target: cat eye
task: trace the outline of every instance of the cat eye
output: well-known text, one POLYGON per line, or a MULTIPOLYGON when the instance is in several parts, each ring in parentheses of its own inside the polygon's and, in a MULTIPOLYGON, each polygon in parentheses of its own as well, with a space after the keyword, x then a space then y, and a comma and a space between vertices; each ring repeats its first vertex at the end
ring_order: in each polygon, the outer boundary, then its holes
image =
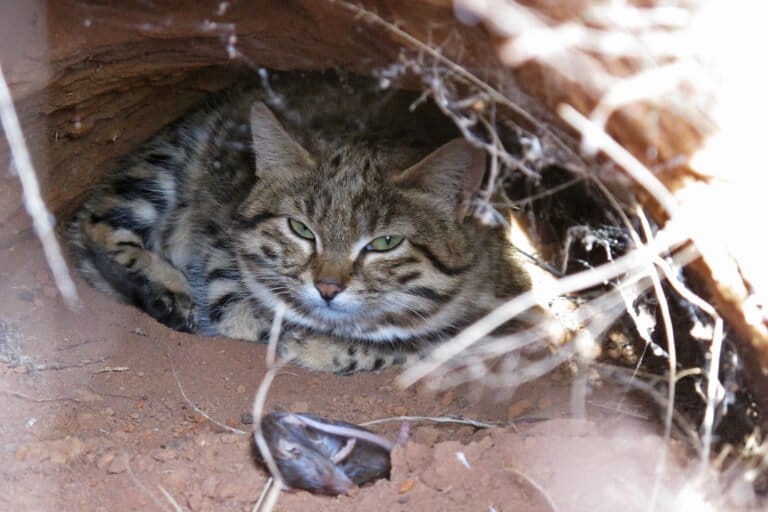
POLYGON ((313 232, 303 223, 299 221, 289 218, 288 222, 291 229, 296 235, 302 238, 309 240, 314 240, 315 236, 313 232))
POLYGON ((375 239, 368 244, 365 249, 369 251, 382 252, 388 251, 393 249, 400 245, 404 239, 404 237, 399 235, 386 235, 375 239))

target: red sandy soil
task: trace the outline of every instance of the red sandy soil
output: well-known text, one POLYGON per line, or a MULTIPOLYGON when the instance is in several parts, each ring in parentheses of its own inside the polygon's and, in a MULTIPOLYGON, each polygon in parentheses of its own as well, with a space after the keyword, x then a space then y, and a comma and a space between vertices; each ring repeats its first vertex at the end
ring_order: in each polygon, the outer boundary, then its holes
MULTIPOLYGON (((246 342, 177 334, 136 310, 114 302, 78 281, 83 308, 73 312, 63 304, 44 264, 37 241, 30 235, 0 252, 0 282, 3 287, 0 330, 0 510, 79 511, 175 510, 161 487, 186 511, 251 511, 268 477, 252 458, 251 436, 227 432, 198 415, 180 394, 180 383, 191 401, 215 419, 240 430, 251 430, 240 418, 251 410, 254 393, 265 372, 265 346, 246 342)), ((555 372, 504 396, 476 385, 434 393, 422 388, 401 390, 395 384, 396 371, 339 377, 289 367, 279 374, 270 391, 266 410, 308 411, 332 419, 358 422, 395 415, 462 416, 488 421, 504 421, 523 416, 514 427, 484 430, 458 425, 412 424, 410 442, 394 451, 392 477, 355 490, 351 496, 325 497, 298 491, 280 495, 276 511, 418 510, 485 511, 646 511, 663 446, 651 416, 625 397, 618 413, 619 399, 608 384, 588 398, 586 419, 570 418, 570 383, 564 372, 555 372)), ((673 444, 661 482, 658 510, 683 510, 672 503, 684 496, 680 486, 689 481, 684 449, 673 444)), ((374 429, 394 440, 400 423, 393 422, 374 429)))

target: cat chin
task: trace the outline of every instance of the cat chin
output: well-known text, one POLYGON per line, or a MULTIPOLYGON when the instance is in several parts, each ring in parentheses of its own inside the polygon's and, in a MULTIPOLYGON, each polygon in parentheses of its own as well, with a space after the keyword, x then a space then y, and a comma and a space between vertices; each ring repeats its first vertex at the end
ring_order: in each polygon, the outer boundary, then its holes
POLYGON ((349 313, 350 312, 330 307, 311 307, 310 311, 312 316, 322 321, 325 321, 333 323, 340 322, 346 323, 353 320, 357 315, 349 313))
POLYGON ((306 309, 302 311, 298 311, 289 304, 283 303, 286 307, 286 317, 290 320, 303 326, 323 331, 336 328, 343 328, 352 326, 359 322, 359 313, 353 313, 330 308, 325 305, 319 306, 305 304, 306 309))

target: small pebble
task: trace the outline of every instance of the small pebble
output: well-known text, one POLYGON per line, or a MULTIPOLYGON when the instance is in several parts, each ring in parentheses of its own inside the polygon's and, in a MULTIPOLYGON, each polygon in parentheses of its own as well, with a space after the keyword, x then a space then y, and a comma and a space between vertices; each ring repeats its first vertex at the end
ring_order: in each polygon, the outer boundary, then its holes
POLYGON ((236 387, 236 389, 237 393, 242 394, 244 394, 246 391, 246 387, 243 385, 241 384, 236 387))
POLYGON ((125 472, 127 468, 125 463, 124 456, 116 456, 109 464, 106 469, 108 473, 113 474, 117 474, 125 472))
POLYGON ((353 403, 356 408, 361 409, 365 409, 369 404, 367 400, 362 396, 358 395, 355 395, 352 400, 353 403))
POLYGON ((510 405, 507 409, 507 419, 511 421, 519 417, 533 409, 533 405, 530 401, 526 399, 522 399, 510 405))
POLYGON ((89 413, 81 413, 76 418, 79 428, 87 429, 88 428, 96 428, 101 425, 103 418, 95 414, 89 413))
POLYGON ((288 407, 288 411, 293 413, 304 412, 308 412, 309 408, 309 404, 305 401, 298 401, 293 403, 288 407))
POLYGON ((187 499, 187 503, 190 509, 194 512, 201 510, 203 503, 203 495, 201 491, 197 488, 193 488, 189 493, 187 499))
POLYGON ((21 446, 16 450, 15 455, 16 460, 20 462, 22 462, 27 459, 26 458, 29 452, 29 448, 25 446, 21 446))
POLYGON ((43 270, 40 270, 36 272, 35 271, 34 276, 36 281, 42 284, 44 284, 50 282, 50 277, 48 272, 43 270))
POLYGON ((403 494, 408 492, 412 490, 415 484, 415 480, 411 478, 407 478, 409 479, 405 480, 398 490, 398 494, 403 494))
POLYGON ((163 449, 158 449, 150 451, 150 456, 154 459, 158 461, 164 462, 175 459, 177 456, 177 451, 169 448, 163 449))
POLYGON ((222 482, 217 488, 216 493, 217 497, 221 500, 223 500, 237 496, 241 490, 240 486, 234 483, 230 482, 222 482))
MULTIPOLYGON (((437 443, 441 435, 441 431, 433 427, 427 426, 421 426, 412 431, 411 439, 412 440, 425 446, 432 446, 437 443)), ((409 443, 409 451, 414 444, 415 443, 409 443)))
POLYGON ((174 488, 185 488, 189 481, 190 475, 188 470, 184 468, 179 468, 177 469, 168 470, 163 474, 163 479, 168 486, 174 488))
POLYGON ((171 440, 161 444, 160 447, 164 449, 174 449, 179 447, 181 443, 177 440, 171 440))
POLYGON ((214 475, 210 475, 205 478, 201 484, 200 489, 204 496, 212 498, 216 497, 216 488, 219 483, 217 477, 214 475))
POLYGON ((145 471, 150 464, 150 459, 145 455, 138 455, 134 456, 131 462, 131 467, 134 471, 141 472, 145 471))
POLYGON ((252 414, 250 413, 242 413, 240 417, 240 421, 242 424, 249 425, 254 423, 254 419, 252 414))
POLYGON ((407 413, 407 408, 401 405, 393 408, 393 413, 397 416, 405 416, 407 413))
POLYGON ((540 409, 545 409, 551 407, 554 403, 553 399, 550 397, 546 396, 541 398, 537 401, 537 407, 540 409))
POLYGON ((108 452, 99 457, 96 463, 97 467, 102 471, 106 471, 110 464, 114 460, 116 456, 116 452, 108 452))
POLYGON ((222 436, 221 435, 220 440, 222 444, 233 444, 237 441, 239 440, 240 436, 236 434, 226 434, 222 436))

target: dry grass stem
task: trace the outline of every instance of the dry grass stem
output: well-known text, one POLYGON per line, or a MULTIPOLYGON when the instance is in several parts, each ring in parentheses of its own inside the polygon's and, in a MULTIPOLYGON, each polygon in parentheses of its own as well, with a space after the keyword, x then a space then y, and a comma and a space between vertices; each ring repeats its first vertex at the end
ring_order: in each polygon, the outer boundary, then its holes
POLYGON ((176 370, 173 359, 169 350, 167 354, 170 362, 172 373, 178 388, 184 400, 195 412, 203 417, 207 420, 221 428, 227 431, 238 434, 247 434, 247 432, 229 426, 216 420, 194 404, 187 395, 182 385, 176 370))
POLYGON ((340 5, 360 18, 370 23, 378 25, 400 38, 408 45, 428 54, 438 62, 446 66, 450 71, 459 75, 484 92, 496 102, 506 106, 535 126, 543 132, 547 132, 547 127, 528 112, 500 92, 456 62, 446 57, 439 51, 409 34, 392 23, 384 19, 377 14, 359 5, 343 0, 327 0, 332 3, 340 5))
POLYGON ((0 389, 0 393, 5 395, 14 397, 32 402, 43 403, 49 402, 66 401, 70 401, 79 402, 80 400, 74 397, 65 396, 49 398, 35 398, 19 392, 8 390, 0 389))
POLYGON ((599 150, 604 152, 608 156, 645 190, 652 195, 662 208, 666 211, 670 218, 676 214, 679 208, 679 204, 677 200, 661 181, 639 160, 617 142, 598 125, 580 113, 570 105, 564 104, 558 108, 558 113, 562 119, 582 135, 582 151, 588 154, 593 154, 599 150))
POLYGON ((270 450, 262 431, 261 419, 264 413, 264 407, 269 389, 277 373, 282 369, 284 362, 277 361, 277 346, 281 332, 285 307, 284 303, 278 303, 275 312, 270 332, 269 343, 267 351, 267 371, 262 380, 255 395, 252 410, 254 425, 254 439, 271 475, 274 480, 263 503, 263 511, 270 512, 275 505, 281 491, 287 487, 283 480, 278 467, 270 450))
POLYGON ((169 492, 158 483, 158 488, 165 498, 169 501, 175 512, 183 512, 183 509, 169 492))
POLYGON ((41 195, 40 186, 29 153, 14 105, 11 94, 0 65, 0 118, 13 160, 14 166, 22 186, 25 207, 33 221, 35 232, 41 242, 46 260, 54 278, 55 283, 65 301, 73 308, 78 304, 78 300, 76 288, 62 254, 61 248, 54 234, 52 216, 48 210, 41 195))
MULTIPOLYGON (((663 377, 651 375, 648 381, 641 379, 637 379, 635 372, 623 367, 593 361, 591 367, 598 371, 605 377, 613 379, 624 385, 628 389, 640 391, 652 399, 657 405, 665 410, 668 403, 667 393, 662 393, 657 390, 655 385, 662 380, 667 380, 663 377)), ((676 428, 675 435, 687 440, 688 444, 696 451, 697 456, 701 456, 702 451, 701 440, 696 428, 678 410, 673 410, 673 428, 676 428)))
POLYGON ((537 482, 532 478, 523 472, 513 467, 505 467, 504 469, 512 472, 522 478, 538 492, 545 500, 550 509, 554 512, 559 512, 559 509, 556 505, 551 495, 537 482))
MULTIPOLYGON (((164 502, 155 496, 143 483, 135 474, 131 468, 129 456, 126 452, 122 452, 123 462, 128 476, 132 483, 145 495, 161 510, 165 512, 182 512, 183 510, 172 498, 170 499, 171 505, 175 508, 169 509, 164 502)), ((161 492, 165 491, 161 487, 161 492)), ((166 498, 170 497, 169 494, 166 498)))
POLYGON ((490 423, 468 418, 444 416, 435 417, 421 416, 395 416, 371 420, 364 422, 358 424, 361 426, 366 427, 385 423, 398 421, 419 422, 426 422, 439 423, 467 425, 483 429, 494 428, 505 425, 502 423, 490 423))
POLYGON ((399 378, 399 383, 406 387, 423 378, 463 352, 497 328, 509 320, 540 304, 545 304, 559 296, 585 289, 597 285, 606 283, 624 274, 637 273, 645 274, 647 270, 647 262, 657 255, 672 250, 684 241, 674 236, 674 231, 670 231, 669 225, 646 245, 635 249, 611 262, 598 267, 566 276, 555 281, 552 288, 545 293, 532 290, 517 296, 498 307, 447 342, 437 347, 424 361, 420 361, 404 371, 399 378))
MULTIPOLYGON (((677 354, 675 342, 674 329, 668 303, 656 268, 653 262, 655 258, 648 265, 648 273, 653 285, 654 292, 661 315, 666 338, 668 371, 668 388, 666 410, 664 425, 664 436, 665 442, 662 450, 662 454, 656 469, 653 488, 648 509, 652 511, 654 509, 666 470, 668 460, 668 447, 671 437, 677 379, 676 375, 677 369, 677 354)), ((651 240, 653 235, 645 217, 639 209, 638 214, 640 218, 644 236, 647 241, 651 240)), ((638 331, 642 330, 638 324, 638 331)))
POLYGON ((258 499, 252 508, 252 512, 259 512, 265 500, 268 495, 274 481, 273 477, 269 477, 266 482, 258 499))

